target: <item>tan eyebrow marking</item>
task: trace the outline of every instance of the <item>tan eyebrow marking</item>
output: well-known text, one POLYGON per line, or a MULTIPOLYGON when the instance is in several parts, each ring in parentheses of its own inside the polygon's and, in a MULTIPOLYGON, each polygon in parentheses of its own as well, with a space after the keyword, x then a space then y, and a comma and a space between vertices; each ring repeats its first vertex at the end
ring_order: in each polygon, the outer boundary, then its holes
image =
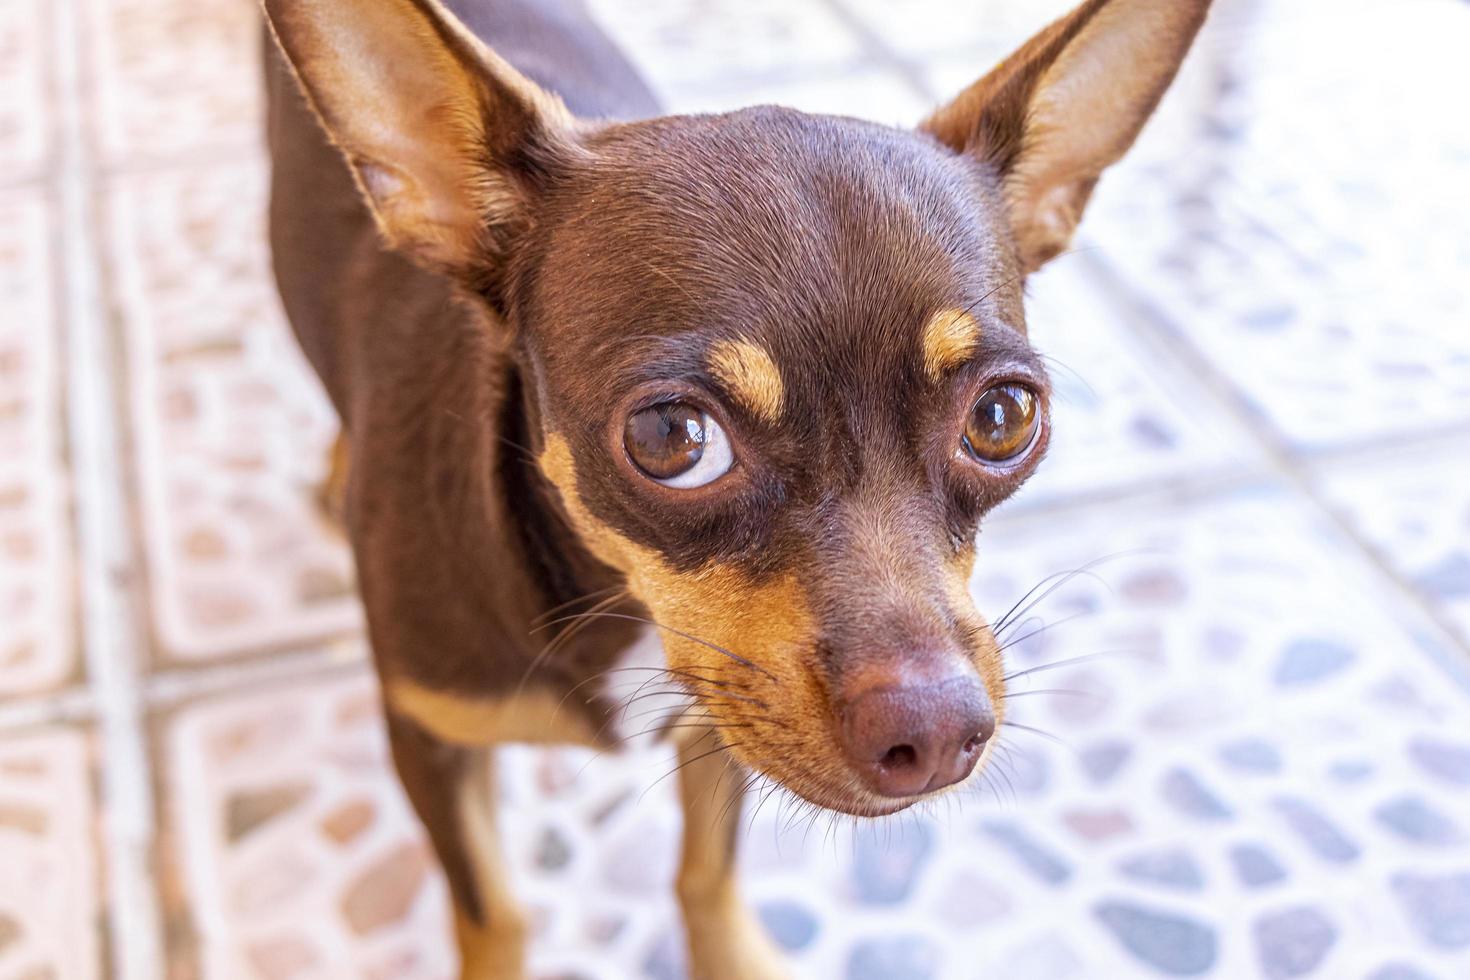
POLYGON ((925 326, 922 341, 923 362, 925 371, 931 381, 939 381, 946 371, 968 359, 979 346, 981 330, 977 321, 968 311, 957 309, 947 309, 936 313, 925 326))
POLYGON ((735 397, 744 403, 747 408, 766 421, 774 423, 780 419, 784 403, 784 383, 779 370, 768 352, 757 344, 744 340, 724 340, 713 345, 705 358, 710 369, 735 397))

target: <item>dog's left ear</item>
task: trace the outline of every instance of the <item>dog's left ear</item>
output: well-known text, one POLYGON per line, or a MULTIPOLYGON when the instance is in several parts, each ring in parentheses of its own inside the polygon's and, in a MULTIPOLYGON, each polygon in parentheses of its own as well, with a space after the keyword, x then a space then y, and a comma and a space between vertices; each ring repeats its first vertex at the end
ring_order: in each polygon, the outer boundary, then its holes
POLYGON ((497 275, 509 243, 531 220, 539 183, 579 152, 575 122, 559 100, 536 86, 467 31, 439 0, 262 0, 269 26, 328 135, 341 150, 387 242, 427 265, 482 286, 497 275))
POLYGON ((1166 90, 1204 20, 1210 0, 1090 0, 1051 25, 919 127, 958 152, 975 155, 993 167, 1003 180, 1009 216, 1023 270, 1030 273, 1061 252, 1070 240, 1100 174, 1127 151, 1166 90))

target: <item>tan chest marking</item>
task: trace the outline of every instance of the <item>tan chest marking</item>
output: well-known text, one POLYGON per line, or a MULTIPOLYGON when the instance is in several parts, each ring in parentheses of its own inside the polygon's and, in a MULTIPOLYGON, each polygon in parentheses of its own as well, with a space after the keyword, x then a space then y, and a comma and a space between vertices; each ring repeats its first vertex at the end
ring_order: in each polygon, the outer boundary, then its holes
POLYGON ((466 695, 434 690, 407 679, 395 679, 387 682, 385 690, 387 701, 393 710, 444 742, 469 747, 478 747, 504 742, 518 742, 544 744, 594 744, 594 734, 584 718, 548 691, 528 690, 515 697, 496 698, 466 695))

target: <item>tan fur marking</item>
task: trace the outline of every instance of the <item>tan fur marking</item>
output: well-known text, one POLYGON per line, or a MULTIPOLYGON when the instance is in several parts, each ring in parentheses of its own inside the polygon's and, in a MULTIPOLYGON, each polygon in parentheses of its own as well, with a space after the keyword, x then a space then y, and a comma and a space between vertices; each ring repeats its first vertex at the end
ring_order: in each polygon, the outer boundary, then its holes
POLYGON ((317 502, 320 514, 325 518, 330 528, 339 535, 346 529, 346 499, 350 468, 350 453, 346 434, 339 432, 332 445, 328 458, 328 472, 317 492, 317 502))
POLYGON ((779 370, 768 352, 757 344, 743 340, 727 340, 715 344, 708 353, 707 360, 710 369, 727 389, 751 411, 766 422, 773 423, 779 421, 784 405, 784 383, 779 370))
POLYGON ((465 774, 459 787, 456 818, 471 864, 471 871, 485 922, 476 922, 462 910, 456 908, 455 923, 456 939, 460 951, 462 980, 516 980, 524 976, 525 950, 527 929, 525 919, 513 895, 499 837, 497 796, 492 753, 485 751, 476 755, 475 762, 465 774))
POLYGON ((939 381, 947 372, 970 358, 979 346, 981 329, 974 316, 965 310, 947 309, 935 314, 925 326, 922 339, 922 355, 925 372, 931 381, 939 381))
POLYGON ((470 747, 479 747, 501 742, 593 744, 593 733, 582 718, 562 708, 557 698, 546 692, 536 690, 526 691, 514 698, 474 697, 430 689, 408 679, 398 678, 387 682, 384 695, 394 711, 446 743, 470 747))
POLYGON ((737 798, 744 777, 722 753, 710 754, 710 741, 706 738, 681 747, 680 793, 683 810, 683 845, 678 880, 678 892, 685 919, 693 980, 778 980, 791 976, 781 957, 749 909, 739 898, 736 877, 735 844, 739 834, 741 809, 737 798))

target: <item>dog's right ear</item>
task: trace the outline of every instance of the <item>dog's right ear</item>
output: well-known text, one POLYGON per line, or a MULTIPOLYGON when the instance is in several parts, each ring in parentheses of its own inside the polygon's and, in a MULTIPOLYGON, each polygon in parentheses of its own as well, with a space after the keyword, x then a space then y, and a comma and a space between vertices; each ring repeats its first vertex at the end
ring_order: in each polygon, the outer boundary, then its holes
POLYGON ((482 287, 494 276, 509 239, 528 223, 539 181, 577 153, 576 124, 559 99, 546 93, 483 45, 436 0, 262 0, 271 30, 329 136, 344 154, 388 242, 428 265, 482 287))
POLYGON ((1211 0, 1084 0, 1075 10, 1039 33, 1001 64, 923 122, 920 128, 956 151, 984 161, 1003 181, 1007 208, 1022 269, 1029 274, 1067 247, 1099 176, 1129 148, 1168 87, 1206 17, 1211 0))

